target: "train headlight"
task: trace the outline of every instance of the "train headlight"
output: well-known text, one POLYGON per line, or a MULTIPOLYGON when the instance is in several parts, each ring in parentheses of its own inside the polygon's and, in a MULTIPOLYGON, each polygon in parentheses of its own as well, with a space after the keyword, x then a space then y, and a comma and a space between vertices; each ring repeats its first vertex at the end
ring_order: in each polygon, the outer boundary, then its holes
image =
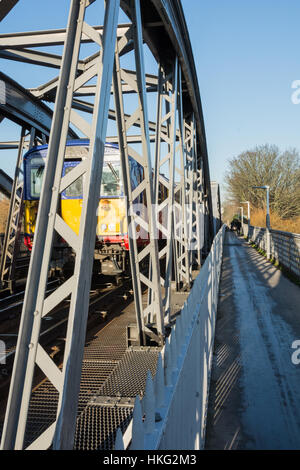
POLYGON ((107 225, 105 224, 101 224, 101 230, 104 231, 107 229, 107 225))
POLYGON ((110 231, 115 231, 116 226, 114 225, 116 224, 109 224, 108 227, 110 231))

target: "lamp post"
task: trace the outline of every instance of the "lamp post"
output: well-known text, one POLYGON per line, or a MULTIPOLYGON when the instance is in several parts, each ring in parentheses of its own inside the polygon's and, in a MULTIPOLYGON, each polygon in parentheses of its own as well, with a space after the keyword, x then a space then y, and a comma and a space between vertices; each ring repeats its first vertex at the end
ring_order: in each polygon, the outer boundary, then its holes
POLYGON ((253 186, 254 189, 266 189, 267 193, 266 194, 267 203, 266 214, 266 225, 267 243, 267 259, 270 259, 271 255, 270 250, 270 220, 269 201, 269 195, 270 187, 267 185, 263 185, 265 186, 253 186))
POLYGON ((247 204, 248 208, 248 212, 247 216, 248 220, 248 230, 247 237, 249 237, 250 227, 250 202, 248 201, 241 201, 241 204, 247 204))
POLYGON ((243 207, 241 206, 238 208, 241 209, 241 222, 242 234, 244 234, 243 223, 243 207))

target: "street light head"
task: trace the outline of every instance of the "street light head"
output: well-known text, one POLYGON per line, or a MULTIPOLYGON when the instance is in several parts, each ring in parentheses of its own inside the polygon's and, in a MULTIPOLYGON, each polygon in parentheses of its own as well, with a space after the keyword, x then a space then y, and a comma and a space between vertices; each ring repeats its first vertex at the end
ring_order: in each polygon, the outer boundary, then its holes
POLYGON ((257 189, 269 189, 269 186, 267 185, 263 185, 265 186, 252 186, 252 188, 257 189))

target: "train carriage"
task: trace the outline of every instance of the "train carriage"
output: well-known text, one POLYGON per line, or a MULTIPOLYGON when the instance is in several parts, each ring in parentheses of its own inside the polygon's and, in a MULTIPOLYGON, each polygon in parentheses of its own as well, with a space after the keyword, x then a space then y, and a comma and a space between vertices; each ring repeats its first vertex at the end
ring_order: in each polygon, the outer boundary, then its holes
MULTIPOLYGON (((104 158, 101 186, 99 193, 99 202, 97 214, 97 225, 95 241, 95 263, 98 272, 105 274, 117 274, 125 271, 129 266, 129 255, 128 232, 126 216, 126 209, 121 170, 120 154, 117 146, 112 144, 106 144, 104 158)), ((47 156, 48 146, 43 145, 33 148, 24 155, 24 194, 25 218, 24 222, 26 247, 31 250, 35 228, 39 199, 41 191, 43 175, 47 156)), ((60 214, 63 219, 75 233, 79 233, 80 218, 82 205, 83 175, 61 193, 60 204, 60 214)), ((89 144, 88 140, 67 141, 63 172, 64 176, 88 156, 89 144)), ((143 167, 129 156, 131 185, 133 189, 143 180, 143 167)), ((140 247, 148 243, 147 237, 141 230, 137 235, 137 240, 140 247)), ((142 207, 146 204, 143 194, 136 202, 142 207)), ((64 242, 60 239, 59 244, 60 248, 64 247, 64 242)))

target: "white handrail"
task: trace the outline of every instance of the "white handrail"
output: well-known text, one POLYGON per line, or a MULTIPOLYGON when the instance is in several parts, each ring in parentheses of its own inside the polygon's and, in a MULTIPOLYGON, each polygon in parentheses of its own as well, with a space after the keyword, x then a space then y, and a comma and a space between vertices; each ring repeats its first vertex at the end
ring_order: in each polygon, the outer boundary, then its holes
POLYGON ((199 274, 195 280, 189 296, 184 305, 158 358, 156 373, 153 381, 151 371, 148 372, 143 403, 143 413, 139 396, 135 400, 133 417, 124 435, 118 429, 115 445, 116 450, 128 449, 133 450, 177 449, 192 449, 203 448, 205 433, 206 416, 213 348, 216 315, 225 229, 224 224, 215 238, 209 254, 199 274))

